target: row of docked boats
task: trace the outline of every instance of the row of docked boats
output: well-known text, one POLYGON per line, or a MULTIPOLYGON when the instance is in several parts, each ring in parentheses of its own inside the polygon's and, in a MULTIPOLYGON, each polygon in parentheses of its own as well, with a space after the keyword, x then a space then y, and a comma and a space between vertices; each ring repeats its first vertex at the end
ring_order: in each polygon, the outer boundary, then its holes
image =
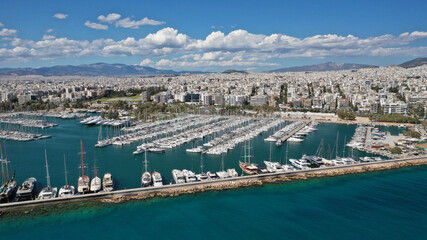
POLYGON ((275 142, 277 146, 281 146, 283 143, 282 138, 287 135, 289 134, 296 129, 300 127, 305 123, 301 121, 297 121, 287 125, 280 129, 270 136, 264 139, 264 141, 269 142, 275 142))
POLYGON ((219 179, 224 179, 229 178, 238 177, 238 174, 236 170, 232 168, 233 169, 228 169, 224 171, 213 172, 209 171, 205 173, 206 172, 202 172, 196 175, 193 171, 185 169, 181 170, 176 169, 172 170, 172 174, 174 181, 178 184, 195 182, 202 181, 207 181, 219 179))
POLYGON ((289 138, 286 140, 289 142, 300 142, 304 141, 304 137, 308 135, 310 133, 317 130, 317 128, 318 122, 310 122, 308 125, 304 126, 301 130, 294 134, 289 138))
POLYGON ((80 121, 80 124, 91 125, 100 125, 107 126, 120 127, 128 125, 131 123, 130 120, 122 120, 110 119, 106 119, 100 116, 91 116, 80 121))

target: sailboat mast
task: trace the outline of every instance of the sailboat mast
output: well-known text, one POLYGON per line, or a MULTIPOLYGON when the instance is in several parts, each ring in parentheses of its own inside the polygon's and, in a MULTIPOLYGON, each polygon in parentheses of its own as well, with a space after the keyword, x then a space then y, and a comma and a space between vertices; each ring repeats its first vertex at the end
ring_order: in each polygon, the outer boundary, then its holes
POLYGON ((48 165, 47 156, 47 152, 45 148, 45 154, 46 170, 47 186, 49 189, 51 186, 49 172, 48 165))
POLYGON ((270 149, 269 160, 271 163, 272 159, 272 144, 270 141, 270 149))
POLYGON ((83 150, 83 143, 81 139, 81 156, 82 166, 81 164, 82 170, 82 176, 85 176, 84 169, 84 158, 83 153, 84 155, 83 150))
POLYGON ((147 172, 147 151, 145 151, 145 172, 147 172))
POLYGON ((203 171, 204 164, 203 166, 203 152, 201 155, 201 167, 200 165, 201 169, 201 173, 205 173, 203 171))
POLYGON ((222 170, 223 172, 224 170, 224 154, 223 153, 221 154, 222 158, 221 164, 222 170))
POLYGON ((346 138, 346 134, 344 139, 343 146, 343 153, 342 157, 345 157, 345 150, 346 138))
POLYGON ((96 154, 95 152, 94 159, 94 169, 95 177, 97 177, 97 173, 96 162, 96 154))
POLYGON ((5 157, 4 161, 5 159, 6 174, 8 180, 10 180, 9 171, 8 161, 7 152, 6 145, 4 141, 3 144, 5 153, 5 157))
POLYGON ((67 171, 66 162, 66 158, 64 153, 64 162, 65 176, 65 185, 68 185, 67 171))
POLYGON ((338 154, 338 144, 339 134, 339 130, 337 133, 336 145, 334 146, 336 147, 335 152, 336 156, 334 157, 337 158, 338 157, 337 152, 338 154))
POLYGON ((288 143, 286 143, 286 150, 285 163, 287 166, 288 156, 288 143))
POLYGON ((4 167, 3 154, 1 142, 0 143, 0 153, 1 159, 2 175, 2 186, 5 182, 6 177, 5 174, 4 167))

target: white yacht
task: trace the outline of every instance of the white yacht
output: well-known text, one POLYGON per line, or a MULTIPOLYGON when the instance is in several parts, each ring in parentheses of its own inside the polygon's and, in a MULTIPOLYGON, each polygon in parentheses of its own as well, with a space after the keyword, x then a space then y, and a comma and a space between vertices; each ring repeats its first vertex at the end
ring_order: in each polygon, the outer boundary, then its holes
POLYGON ((266 166, 267 171, 272 173, 274 172, 283 171, 283 169, 280 163, 276 162, 266 161, 264 161, 264 163, 266 166))
POLYGON ((45 151, 45 155, 46 167, 46 171, 47 177, 46 175, 47 181, 47 187, 43 188, 39 194, 38 197, 39 200, 44 199, 49 199, 56 198, 57 194, 57 188, 55 187, 52 188, 51 186, 49 173, 47 157, 46 148, 45 151))
POLYGON ((173 171, 172 169, 172 174, 174 179, 177 184, 181 183, 185 183, 185 178, 184 176, 180 170, 174 169, 173 171))
POLYGON ((217 177, 216 173, 212 172, 207 171, 209 172, 206 173, 208 177, 210 180, 214 180, 218 179, 218 175, 217 177))
POLYGON ((36 185, 37 181, 36 178, 32 177, 27 179, 18 187, 18 189, 16 193, 16 200, 18 201, 22 201, 27 200, 34 199, 36 189, 36 185))
POLYGON ((64 156, 64 160, 65 178, 65 185, 59 189, 58 197, 64 197, 73 196, 75 194, 75 190, 74 186, 68 185, 67 170, 66 165, 65 154, 64 156))
POLYGON ((227 169, 227 173, 228 173, 230 177, 238 177, 238 175, 237 171, 233 168, 231 169, 227 169))
POLYGON ((183 169, 182 172, 182 173, 184 176, 187 183, 192 182, 196 182, 197 180, 195 173, 190 170, 183 169))
POLYGON ((105 173, 103 177, 103 189, 106 193, 107 192, 113 191, 114 187, 113 179, 111 174, 109 173, 105 173))
POLYGON ((163 184, 161 174, 158 172, 153 172, 152 174, 153 186, 155 187, 162 186, 163 184))
POLYGON ((301 159, 289 159, 289 161, 292 165, 298 169, 304 170, 309 168, 310 163, 305 160, 301 159))
POLYGON ((203 152, 204 148, 203 150, 203 146, 199 146, 195 148, 186 149, 186 152, 195 153, 199 153, 203 152))

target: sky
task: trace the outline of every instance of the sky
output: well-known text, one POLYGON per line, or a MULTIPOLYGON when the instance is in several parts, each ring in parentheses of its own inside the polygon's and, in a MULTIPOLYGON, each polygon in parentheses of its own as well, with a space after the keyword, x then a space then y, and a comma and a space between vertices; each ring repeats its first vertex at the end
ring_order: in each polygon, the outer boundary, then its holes
POLYGON ((162 69, 209 71, 222 71, 228 69, 263 71, 285 67, 307 65, 328 62, 371 64, 381 66, 396 64, 419 57, 427 57, 427 1, 361 0, 357 1, 287 0, 217 0, 213 1, 165 0, 148 1, 140 0, 103 1, 59 0, 14 0, 0 2, 0 68, 17 67, 35 67, 88 64, 100 62, 147 66, 162 69))

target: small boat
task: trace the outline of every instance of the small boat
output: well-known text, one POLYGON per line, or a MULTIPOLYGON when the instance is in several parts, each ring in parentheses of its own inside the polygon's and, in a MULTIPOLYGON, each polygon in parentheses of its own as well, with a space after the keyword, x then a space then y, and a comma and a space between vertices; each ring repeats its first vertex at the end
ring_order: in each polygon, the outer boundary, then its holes
POLYGON ((154 153, 161 153, 165 152, 165 149, 157 147, 150 147, 152 148, 149 148, 146 150, 154 153))
POLYGON ((204 148, 203 150, 203 146, 199 146, 195 148, 186 149, 186 152, 193 153, 199 153, 203 152, 204 148))
POLYGON ((105 173, 103 177, 103 189, 106 193, 107 192, 113 191, 114 187, 112 175, 109 173, 105 173))
POLYGON ((143 153, 146 151, 142 148, 137 148, 133 153, 133 155, 138 155, 143 153))
POLYGON ((207 171, 209 172, 206 173, 208 177, 210 180, 214 180, 218 179, 218 177, 216 173, 214 172, 207 171))
POLYGON ((49 199, 56 198, 57 194, 57 188, 55 187, 52 188, 51 186, 49 172, 48 166, 47 155, 46 149, 45 148, 45 153, 46 169, 47 187, 43 188, 39 194, 38 196, 38 200, 49 199))
POLYGON ((65 155, 64 156, 64 160, 65 178, 65 185, 59 189, 58 197, 66 197, 73 196, 75 194, 75 190, 74 186, 68 185, 67 170, 66 166, 66 162, 65 155))
POLYGON ((161 174, 158 172, 153 172, 152 175, 153 186, 155 187, 162 186, 163 184, 161 174))
POLYGON ((36 178, 32 177, 27 179, 18 187, 18 189, 16 193, 16 200, 19 201, 31 200, 35 198, 36 186, 37 181, 36 178))

